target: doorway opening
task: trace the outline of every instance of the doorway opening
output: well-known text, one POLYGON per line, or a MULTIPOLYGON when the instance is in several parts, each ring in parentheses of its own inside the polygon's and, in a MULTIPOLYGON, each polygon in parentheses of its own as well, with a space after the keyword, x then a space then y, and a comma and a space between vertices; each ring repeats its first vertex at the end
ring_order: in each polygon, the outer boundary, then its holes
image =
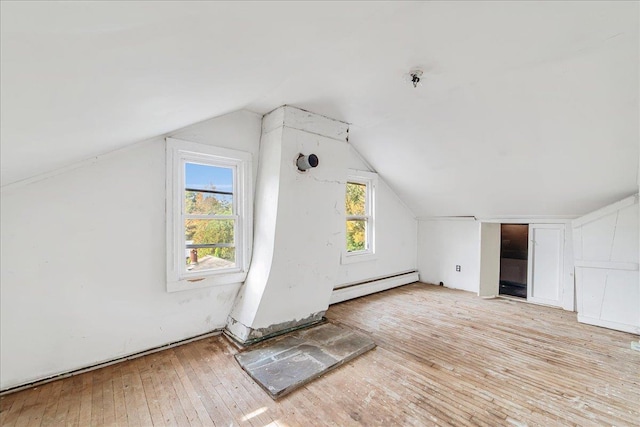
POLYGON ((499 294, 527 299, 528 248, 528 242, 529 224, 501 224, 500 266, 499 289, 499 294))

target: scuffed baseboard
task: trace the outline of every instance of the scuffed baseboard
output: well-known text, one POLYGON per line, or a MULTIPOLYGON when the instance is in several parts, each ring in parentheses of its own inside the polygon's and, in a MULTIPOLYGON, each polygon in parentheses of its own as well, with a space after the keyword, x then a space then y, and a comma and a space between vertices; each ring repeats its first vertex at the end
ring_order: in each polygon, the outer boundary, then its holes
POLYGON ((98 363, 73 370, 34 380, 24 383, 8 387, 4 389, 0 390, 0 396, 30 388, 40 386, 50 382, 55 381, 88 372, 99 369, 118 363, 134 359, 182 345, 192 342, 215 336, 222 334, 222 329, 216 329, 216 330, 181 340, 165 344, 149 349, 127 355, 104 361, 98 363))

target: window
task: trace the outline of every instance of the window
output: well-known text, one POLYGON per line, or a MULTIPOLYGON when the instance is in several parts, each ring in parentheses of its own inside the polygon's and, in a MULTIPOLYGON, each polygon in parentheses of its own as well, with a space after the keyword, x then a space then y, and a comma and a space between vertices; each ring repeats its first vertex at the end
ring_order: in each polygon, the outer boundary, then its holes
POLYGON ((345 209, 346 215, 346 247, 342 259, 343 263, 348 263, 373 259, 375 252, 374 238, 375 224, 374 220, 375 208, 375 190, 377 183, 377 175, 370 172, 357 171, 351 170, 348 176, 346 187, 345 209))
POLYGON ((250 248, 252 223, 251 216, 251 154, 168 138, 167 143, 167 268, 168 290, 173 291, 213 285, 240 282, 246 278, 250 248))

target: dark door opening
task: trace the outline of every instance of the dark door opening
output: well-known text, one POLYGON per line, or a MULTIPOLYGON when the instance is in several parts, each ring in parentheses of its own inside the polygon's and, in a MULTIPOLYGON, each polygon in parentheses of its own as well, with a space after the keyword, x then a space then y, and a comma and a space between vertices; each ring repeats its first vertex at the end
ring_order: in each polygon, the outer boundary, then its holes
POLYGON ((501 224, 500 276, 499 287, 499 294, 523 298, 527 298, 528 246, 528 224, 501 224))

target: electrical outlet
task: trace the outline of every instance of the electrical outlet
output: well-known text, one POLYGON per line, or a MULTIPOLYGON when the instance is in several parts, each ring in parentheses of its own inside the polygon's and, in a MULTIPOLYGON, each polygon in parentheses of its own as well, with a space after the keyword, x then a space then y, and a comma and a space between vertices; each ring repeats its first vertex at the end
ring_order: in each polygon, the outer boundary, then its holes
POLYGON ((460 265, 456 265, 456 272, 460 272, 461 271, 461 267, 460 265))

